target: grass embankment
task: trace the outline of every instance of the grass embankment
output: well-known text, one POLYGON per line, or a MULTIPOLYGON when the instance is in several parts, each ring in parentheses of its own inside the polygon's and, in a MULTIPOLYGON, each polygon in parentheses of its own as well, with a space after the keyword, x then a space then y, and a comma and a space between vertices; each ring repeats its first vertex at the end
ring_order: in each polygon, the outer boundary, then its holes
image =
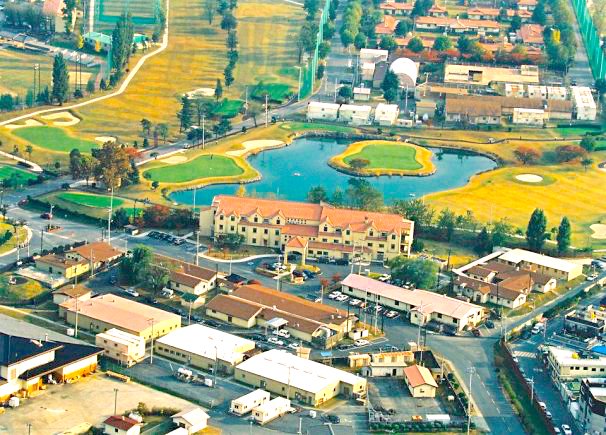
MULTIPOLYGON (((52 204, 70 212, 79 213, 94 218, 107 219, 111 197, 107 195, 100 195, 78 192, 51 192, 36 199, 48 204, 52 204)), ((114 196, 113 201, 113 208, 115 211, 123 207, 130 216, 133 212, 134 201, 114 196)), ((140 207, 137 207, 136 212, 142 211, 140 207)))
POLYGON ((4 236, 7 231, 12 232, 12 237, 5 242, 0 245, 0 254, 3 254, 13 249, 15 249, 18 243, 20 244, 24 243, 27 239, 27 232, 25 228, 20 225, 17 230, 17 234, 15 237, 15 227, 12 225, 4 222, 0 222, 0 238, 4 236))
POLYGON ((42 294, 47 291, 39 282, 20 276, 14 276, 11 274, 5 274, 0 277, 0 298, 12 302, 24 302, 32 299, 42 294), (10 283, 11 276, 15 283, 10 283))
POLYGON ((114 197, 113 199, 109 196, 98 195, 74 192, 62 192, 57 194, 57 198, 69 202, 79 205, 90 207, 107 208, 111 206, 118 208, 123 205, 125 200, 114 197))
POLYGON ((431 159, 432 153, 428 149, 414 145, 400 142, 373 140, 352 143, 344 152, 330 159, 330 165, 361 175, 428 175, 436 171, 431 159), (353 167, 351 163, 361 159, 368 162, 367 166, 360 168, 353 167))
POLYGON ((55 152, 68 153, 73 149, 76 148, 85 153, 90 153, 91 149, 96 148, 100 148, 101 144, 97 142, 70 135, 67 130, 62 128, 46 126, 34 126, 21 128, 14 130, 13 134, 25 140, 26 142, 38 147, 55 152))
POLYGON ((231 158, 216 154, 205 154, 199 156, 184 163, 171 165, 167 164, 144 171, 144 177, 163 183, 173 183, 175 184, 188 182, 197 179, 204 182, 219 182, 218 180, 228 181, 244 174, 252 169, 247 163, 240 159, 231 158))
POLYGON ((21 182, 25 184, 30 180, 36 180, 37 176, 34 174, 27 171, 14 166, 4 165, 0 165, 0 181, 1 181, 15 177, 21 182))

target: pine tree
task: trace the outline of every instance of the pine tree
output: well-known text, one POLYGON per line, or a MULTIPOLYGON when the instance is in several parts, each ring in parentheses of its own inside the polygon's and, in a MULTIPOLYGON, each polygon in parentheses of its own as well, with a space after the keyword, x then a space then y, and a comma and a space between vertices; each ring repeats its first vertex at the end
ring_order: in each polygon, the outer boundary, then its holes
POLYGON ((488 232, 487 228, 485 226, 477 236, 474 247, 474 251, 479 255, 484 255, 492 251, 493 246, 492 243, 492 239, 488 232))
POLYGON ((58 101, 61 106, 67 99, 69 88, 69 78, 66 64, 62 54, 58 53, 54 59, 52 74, 52 99, 58 101))
POLYGON ((558 228, 557 237, 557 242, 558 252, 562 254, 566 252, 570 246, 571 232, 571 226, 568 219, 565 215, 562 219, 558 228))
POLYGON ((544 244, 546 237, 547 220, 542 209, 535 209, 529 221, 526 232, 526 238, 529 249, 536 251, 540 251, 544 244))
POLYGON ((189 129, 193 124, 192 120, 193 116, 193 108, 190 100, 187 96, 183 96, 181 101, 182 105, 181 109, 179 113, 180 123, 180 131, 184 131, 189 129))
POLYGON ((223 92, 221 81, 220 79, 217 79, 216 84, 214 95, 216 100, 218 101, 222 96, 223 92))

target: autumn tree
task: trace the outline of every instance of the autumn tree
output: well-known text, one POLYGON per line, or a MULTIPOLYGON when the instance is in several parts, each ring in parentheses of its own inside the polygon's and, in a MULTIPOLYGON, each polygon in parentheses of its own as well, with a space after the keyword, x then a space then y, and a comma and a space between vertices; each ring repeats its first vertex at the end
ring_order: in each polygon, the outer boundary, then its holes
POLYGON ((517 160, 521 162, 523 165, 532 164, 536 163, 539 159, 541 155, 538 151, 530 147, 526 146, 520 146, 515 149, 513 153, 517 160))
POLYGON ((93 150, 93 156, 95 159, 94 174, 97 179, 102 181, 109 188, 118 188, 122 185, 122 180, 127 177, 131 169, 129 156, 121 145, 113 141, 110 141, 103 144, 102 148, 93 150))

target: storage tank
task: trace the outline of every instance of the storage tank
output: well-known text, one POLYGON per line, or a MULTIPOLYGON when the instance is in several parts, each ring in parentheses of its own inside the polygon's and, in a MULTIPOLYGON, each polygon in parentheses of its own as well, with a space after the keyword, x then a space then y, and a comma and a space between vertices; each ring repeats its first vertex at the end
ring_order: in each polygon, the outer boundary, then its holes
POLYGON ((418 75, 418 67, 415 62, 408 58, 398 58, 390 65, 389 70, 396 74, 398 76, 401 88, 406 88, 406 87, 414 89, 415 87, 418 75))

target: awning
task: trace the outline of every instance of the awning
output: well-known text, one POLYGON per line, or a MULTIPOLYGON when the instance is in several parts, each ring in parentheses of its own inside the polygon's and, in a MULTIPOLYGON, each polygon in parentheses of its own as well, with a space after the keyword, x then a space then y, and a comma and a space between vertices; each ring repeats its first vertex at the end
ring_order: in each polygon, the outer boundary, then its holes
POLYGON ((288 321, 285 319, 280 317, 276 317, 268 321, 267 324, 270 328, 278 329, 288 324, 288 321))

